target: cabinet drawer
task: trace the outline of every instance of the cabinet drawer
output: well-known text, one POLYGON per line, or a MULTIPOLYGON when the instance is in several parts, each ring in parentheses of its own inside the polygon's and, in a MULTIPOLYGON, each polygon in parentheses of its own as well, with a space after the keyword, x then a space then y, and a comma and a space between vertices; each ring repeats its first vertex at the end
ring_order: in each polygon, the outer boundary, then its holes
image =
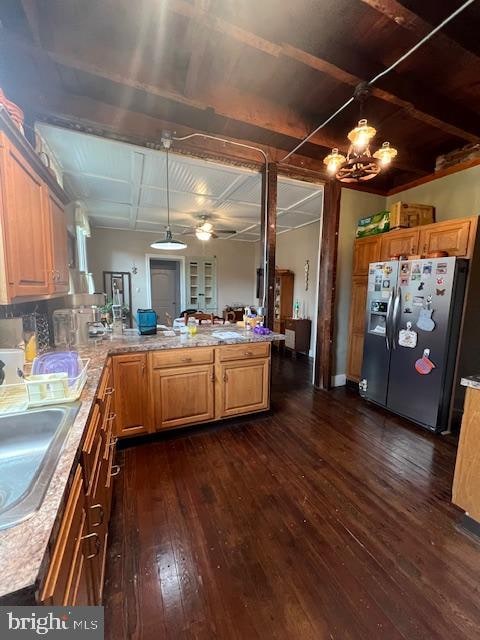
POLYGON ((209 364, 213 363, 214 357, 214 352, 213 348, 203 348, 183 348, 171 349, 163 351, 153 352, 151 355, 151 365, 154 369, 159 368, 177 366, 184 366, 192 364, 209 364))
POLYGON ((262 343, 252 343, 219 347, 217 350, 218 356, 220 362, 236 360, 241 360, 253 358, 261 358, 268 357, 270 352, 270 343, 264 342, 262 343))
POLYGON ((42 602, 60 606, 68 604, 67 600, 75 577, 73 573, 76 563, 76 556, 83 551, 82 547, 85 519, 83 485, 81 469, 77 467, 65 510, 59 533, 53 552, 49 569, 40 598, 42 602))

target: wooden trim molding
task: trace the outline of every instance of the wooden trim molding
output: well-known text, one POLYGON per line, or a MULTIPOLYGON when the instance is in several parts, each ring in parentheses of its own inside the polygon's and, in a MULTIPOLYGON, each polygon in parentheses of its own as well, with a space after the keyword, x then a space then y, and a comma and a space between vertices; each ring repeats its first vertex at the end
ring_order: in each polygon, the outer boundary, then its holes
POLYGON ((324 189, 324 201, 322 223, 319 244, 319 268, 316 353, 314 377, 314 383, 317 388, 329 390, 332 385, 334 323, 335 319, 336 271, 338 243, 338 235, 340 212, 341 183, 334 179, 326 183, 324 189))

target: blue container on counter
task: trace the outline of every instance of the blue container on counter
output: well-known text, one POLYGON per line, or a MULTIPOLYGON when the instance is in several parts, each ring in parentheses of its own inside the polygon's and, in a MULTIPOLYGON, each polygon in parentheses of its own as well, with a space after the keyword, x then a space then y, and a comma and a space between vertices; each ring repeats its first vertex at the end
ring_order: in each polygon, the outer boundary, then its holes
POLYGON ((157 333, 157 316, 156 312, 152 309, 137 309, 137 322, 138 328, 140 335, 153 335, 157 333))

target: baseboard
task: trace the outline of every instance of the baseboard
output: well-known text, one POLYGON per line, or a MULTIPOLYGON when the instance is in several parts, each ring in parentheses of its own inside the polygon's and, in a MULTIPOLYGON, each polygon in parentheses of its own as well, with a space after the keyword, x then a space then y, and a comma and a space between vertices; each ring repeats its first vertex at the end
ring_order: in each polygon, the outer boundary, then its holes
POLYGON ((344 374, 339 374, 332 376, 332 386, 334 387, 345 386, 346 384, 346 375, 344 374))

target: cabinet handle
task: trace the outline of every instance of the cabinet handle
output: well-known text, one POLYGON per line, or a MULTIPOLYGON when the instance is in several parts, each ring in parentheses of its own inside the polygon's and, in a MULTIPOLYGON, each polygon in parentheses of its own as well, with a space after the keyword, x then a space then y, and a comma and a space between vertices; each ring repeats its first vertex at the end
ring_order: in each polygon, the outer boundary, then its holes
POLYGON ((249 357, 249 356, 253 356, 253 352, 249 351, 245 351, 247 352, 244 352, 244 356, 249 357))
POLYGON ((110 387, 105 390, 105 396, 113 394, 115 390, 114 387, 110 387))
POLYGON ((104 510, 102 505, 98 503, 91 506, 90 507, 91 510, 95 509, 99 509, 99 521, 96 523, 91 525, 94 527, 97 527, 103 524, 104 518, 104 510))
POLYGON ((181 362, 183 362, 187 363, 192 362, 192 358, 190 357, 186 357, 181 359, 181 362))
POLYGON ((109 444, 110 447, 116 445, 116 444, 118 441, 118 436, 116 436, 112 438, 109 444))
POLYGON ((117 476, 120 472, 121 468, 119 465, 113 465, 112 468, 111 473, 111 477, 117 476))
POLYGON ((112 413, 110 413, 109 418, 108 416, 107 421, 113 421, 116 417, 116 413, 114 412, 112 413))
POLYGON ((82 536, 81 540, 85 540, 93 538, 95 539, 95 552, 90 554, 86 556, 86 559, 90 559, 96 557, 100 551, 101 545, 100 539, 97 533, 95 532, 82 536))
POLYGON ((211 375, 211 382, 215 382, 215 372, 213 371, 211 375))
POLYGON ((224 372, 223 381, 226 382, 228 381, 228 377, 226 372, 224 372))

